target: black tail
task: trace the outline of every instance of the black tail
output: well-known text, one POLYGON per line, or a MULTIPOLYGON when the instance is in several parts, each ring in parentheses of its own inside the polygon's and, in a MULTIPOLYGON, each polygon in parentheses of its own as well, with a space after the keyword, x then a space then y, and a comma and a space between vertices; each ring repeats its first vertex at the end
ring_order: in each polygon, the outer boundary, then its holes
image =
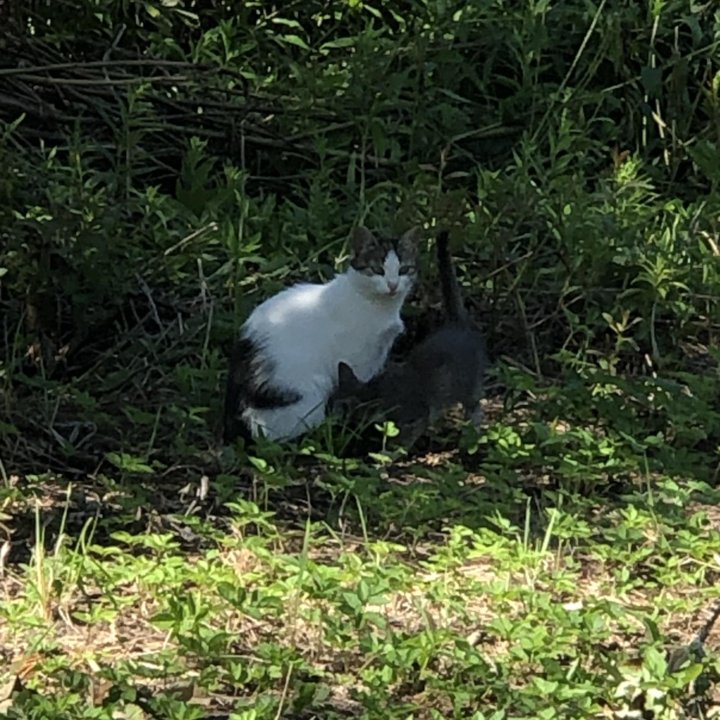
POLYGON ((468 322, 467 313, 464 306, 454 264, 449 249, 448 231, 441 231, 436 238, 438 267, 445 311, 449 321, 464 324, 468 322))
POLYGON ((223 440, 225 444, 229 444, 239 437, 243 439, 247 445, 252 441, 251 433, 241 418, 241 404, 247 371, 246 367, 248 360, 242 340, 234 346, 231 356, 226 387, 223 420, 223 440))
MULTIPOLYGON (((231 355, 225 397, 223 438, 226 445, 232 442, 238 437, 244 438, 246 449, 253 441, 250 429, 242 418, 243 411, 248 408, 269 409, 286 407, 300 401, 302 397, 297 391, 273 387, 264 380, 258 380, 258 344, 243 334, 234 345, 231 355)), ((268 373, 260 373, 261 378, 268 373)))

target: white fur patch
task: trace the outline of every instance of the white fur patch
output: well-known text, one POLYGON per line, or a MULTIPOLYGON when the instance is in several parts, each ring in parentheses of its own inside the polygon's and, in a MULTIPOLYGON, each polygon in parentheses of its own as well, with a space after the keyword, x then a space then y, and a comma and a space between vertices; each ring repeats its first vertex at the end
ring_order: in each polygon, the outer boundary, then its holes
POLYGON ((271 384, 281 389, 294 390, 303 396, 300 401, 290 406, 272 409, 246 409, 242 417, 255 436, 260 432, 270 439, 290 438, 320 424, 325 416, 325 405, 337 382, 337 366, 340 361, 346 362, 361 381, 366 382, 381 370, 394 341, 404 328, 400 315, 400 309, 412 285, 412 278, 399 274, 400 262, 396 252, 390 251, 384 261, 384 275, 368 276, 351 269, 326 284, 298 284, 268 299, 256 308, 245 323, 244 333, 262 348, 260 362, 264 360, 271 369, 271 384))

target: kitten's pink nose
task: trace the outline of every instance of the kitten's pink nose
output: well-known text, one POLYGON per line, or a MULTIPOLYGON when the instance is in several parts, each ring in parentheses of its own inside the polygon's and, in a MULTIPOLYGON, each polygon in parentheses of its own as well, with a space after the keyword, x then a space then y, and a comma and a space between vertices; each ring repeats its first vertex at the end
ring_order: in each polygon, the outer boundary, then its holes
POLYGON ((399 281, 388 281, 387 284, 388 289, 391 294, 392 294, 396 292, 399 285, 399 281))

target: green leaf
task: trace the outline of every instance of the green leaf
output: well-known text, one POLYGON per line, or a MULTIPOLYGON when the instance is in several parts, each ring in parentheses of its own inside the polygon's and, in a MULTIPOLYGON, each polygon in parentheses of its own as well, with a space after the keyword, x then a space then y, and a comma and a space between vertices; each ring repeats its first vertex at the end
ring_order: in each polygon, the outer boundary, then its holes
POLYGON ((552 695, 558 690, 559 684, 557 681, 552 681, 544 679, 540 677, 533 678, 533 683, 543 695, 552 695))
POLYGON ((357 594, 352 592, 345 592, 342 596, 345 602, 353 611, 358 612, 362 610, 363 604, 357 594))
POLYGON ((702 663, 694 663, 677 671, 676 676, 681 685, 688 685, 699 677, 703 671, 703 667, 702 663))
POLYGON ((306 50, 310 50, 311 49, 304 40, 297 35, 293 34, 279 36, 281 40, 289 44, 294 45, 306 50))
POLYGON ((151 623, 164 630, 170 630, 177 625, 179 618, 170 612, 168 611, 163 611, 157 613, 149 619, 151 623))
POLYGON ((324 43, 319 48, 321 52, 326 52, 330 50, 346 48, 355 46, 357 41, 355 37, 346 37, 344 38, 340 38, 324 43))
POLYGON ((662 678, 666 675, 667 667, 667 662, 663 653, 658 650, 655 646, 649 646, 644 653, 644 663, 647 668, 655 678, 662 678))
POLYGON ((370 596, 370 589, 367 581, 363 578, 358 585, 357 589, 357 593, 360 600, 363 604, 367 603, 370 596))
POLYGON ((386 421, 381 425, 374 426, 384 435, 389 438, 395 437, 399 435, 400 431, 397 427, 394 422, 390 421, 386 421))
POLYGON ((253 456, 248 456, 248 461, 258 470, 262 472, 267 472, 269 465, 265 459, 253 456))
POLYGON ((147 474, 154 474, 154 469, 147 464, 145 460, 131 455, 127 453, 119 452, 111 452, 106 454, 106 459, 119 469, 127 472, 147 474))
POLYGON ((299 29, 303 29, 301 24, 297 20, 285 18, 272 18, 271 22, 275 24, 282 25, 299 29))

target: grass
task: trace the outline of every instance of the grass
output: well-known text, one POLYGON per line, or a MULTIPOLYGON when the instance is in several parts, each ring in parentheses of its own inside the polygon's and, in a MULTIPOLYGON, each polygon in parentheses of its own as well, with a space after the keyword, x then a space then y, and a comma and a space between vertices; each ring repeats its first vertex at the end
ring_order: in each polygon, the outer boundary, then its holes
POLYGON ((116 481, 99 473, 92 482, 72 483, 62 476, 9 476, 4 486, 5 520, 15 543, 3 571, 0 637, 5 663, 3 712, 10 718, 68 717, 195 718, 365 717, 370 718, 522 718, 641 717, 713 717, 716 659, 691 657, 678 669, 667 666, 673 649, 691 643, 720 595, 715 585, 720 554, 719 493, 704 480, 681 472, 660 473, 647 449, 643 458, 633 441, 610 443, 600 430, 564 418, 548 423, 541 418, 554 402, 549 397, 509 408, 489 399, 487 431, 474 446, 449 425, 444 448, 403 460, 361 461, 329 457, 313 437, 296 449, 271 446, 248 464, 233 450, 215 458, 220 471, 208 481, 190 467, 159 471, 125 456, 125 470, 116 481), (574 479, 589 481, 580 463, 595 467, 593 494, 574 479), (22 558, 23 533, 32 552, 22 558), (537 439, 545 438, 542 453, 534 452, 537 439))

